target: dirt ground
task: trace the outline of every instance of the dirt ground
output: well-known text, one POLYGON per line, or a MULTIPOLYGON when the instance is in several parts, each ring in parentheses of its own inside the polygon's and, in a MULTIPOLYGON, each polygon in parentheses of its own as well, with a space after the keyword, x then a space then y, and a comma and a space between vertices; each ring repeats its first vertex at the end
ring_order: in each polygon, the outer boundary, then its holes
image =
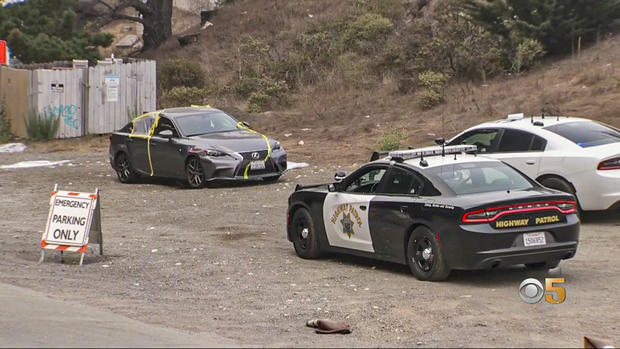
POLYGON ((107 137, 85 140, 57 141, 52 144, 32 146, 23 154, 0 154, 0 166, 26 160, 71 160, 70 164, 49 168, 0 170, 0 281, 46 293, 56 299, 77 301, 148 323, 197 333, 208 332, 234 340, 241 345, 314 347, 318 346, 389 347, 443 346, 456 347, 493 346, 535 347, 576 347, 582 345, 582 336, 586 335, 620 345, 620 253, 620 212, 594 213, 585 216, 577 256, 548 272, 532 272, 520 267, 490 271, 455 271, 446 282, 418 282, 405 266, 340 255, 330 255, 312 262, 298 258, 285 233, 285 213, 288 198, 296 183, 313 183, 329 181, 338 165, 334 158, 322 159, 312 151, 312 145, 296 146, 292 140, 284 143, 290 155, 288 160, 311 163, 310 167, 289 172, 275 184, 239 185, 195 190, 181 189, 176 183, 151 179, 132 185, 120 184, 108 163, 107 137), (77 259, 68 257, 63 265, 59 255, 48 256, 44 263, 38 264, 40 239, 47 217, 49 197, 55 182, 63 189, 82 191, 101 190, 103 223, 104 257, 99 257, 90 249, 83 266, 74 265, 77 259), (543 302, 533 305, 523 303, 517 293, 518 284, 527 277, 542 279, 548 275, 566 278, 566 301, 558 306, 543 302), (305 325, 306 320, 323 317, 349 321, 354 331, 348 335, 318 335, 305 325))

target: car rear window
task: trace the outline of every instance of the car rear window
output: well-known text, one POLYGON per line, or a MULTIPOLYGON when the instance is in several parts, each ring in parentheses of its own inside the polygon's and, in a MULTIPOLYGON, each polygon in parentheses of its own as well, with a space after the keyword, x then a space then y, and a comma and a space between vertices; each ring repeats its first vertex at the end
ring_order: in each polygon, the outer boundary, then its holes
POLYGON ((594 122, 579 121, 577 122, 571 122, 545 127, 544 129, 548 130, 568 139, 581 147, 585 148, 590 147, 607 144, 620 142, 620 130, 613 128, 609 126, 594 122))
POLYGON ((501 162, 471 162, 469 163, 458 163, 430 168, 427 170, 436 176, 453 190, 457 195, 479 193, 506 190, 515 190, 528 189, 533 187, 529 180, 509 166, 501 162))

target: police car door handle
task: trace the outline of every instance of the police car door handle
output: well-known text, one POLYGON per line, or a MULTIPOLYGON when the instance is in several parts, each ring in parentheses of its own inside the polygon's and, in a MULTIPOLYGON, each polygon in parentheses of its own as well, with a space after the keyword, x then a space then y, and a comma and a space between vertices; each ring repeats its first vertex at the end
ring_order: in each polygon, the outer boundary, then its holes
POLYGON ((364 211, 368 208, 366 207, 368 206, 362 205, 361 204, 359 208, 364 211))
POLYGON ((528 165, 534 165, 536 162, 533 160, 527 160, 526 163, 528 165))
POLYGON ((404 205, 402 206, 400 206, 400 211, 403 213, 408 212, 409 208, 408 206, 404 205))

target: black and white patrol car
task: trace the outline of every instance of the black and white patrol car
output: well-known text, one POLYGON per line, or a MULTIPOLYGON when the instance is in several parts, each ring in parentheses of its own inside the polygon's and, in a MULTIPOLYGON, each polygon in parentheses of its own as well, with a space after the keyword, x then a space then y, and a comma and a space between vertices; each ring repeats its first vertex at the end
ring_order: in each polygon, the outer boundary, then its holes
POLYGON ((475 154, 476 145, 456 146, 434 147, 390 152, 388 157, 367 163, 346 177, 342 172, 336 174, 335 183, 304 186, 299 185, 290 197, 287 215, 287 234, 298 255, 303 258, 318 258, 323 251, 346 253, 409 265, 413 274, 420 280, 444 280, 452 269, 480 269, 522 264, 527 267, 554 268, 561 260, 573 257, 577 249, 580 227, 574 195, 543 187, 506 163, 475 154))

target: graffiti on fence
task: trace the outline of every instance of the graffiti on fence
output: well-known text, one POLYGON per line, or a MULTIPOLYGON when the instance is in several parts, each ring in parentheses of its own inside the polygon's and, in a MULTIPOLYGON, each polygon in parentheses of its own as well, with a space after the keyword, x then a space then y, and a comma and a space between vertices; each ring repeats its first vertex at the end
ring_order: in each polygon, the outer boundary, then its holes
POLYGON ((80 128, 80 119, 76 116, 79 109, 78 105, 73 104, 67 105, 61 105, 56 106, 50 105, 44 108, 44 113, 49 115, 62 118, 63 122, 68 126, 73 128, 77 130, 80 128))

